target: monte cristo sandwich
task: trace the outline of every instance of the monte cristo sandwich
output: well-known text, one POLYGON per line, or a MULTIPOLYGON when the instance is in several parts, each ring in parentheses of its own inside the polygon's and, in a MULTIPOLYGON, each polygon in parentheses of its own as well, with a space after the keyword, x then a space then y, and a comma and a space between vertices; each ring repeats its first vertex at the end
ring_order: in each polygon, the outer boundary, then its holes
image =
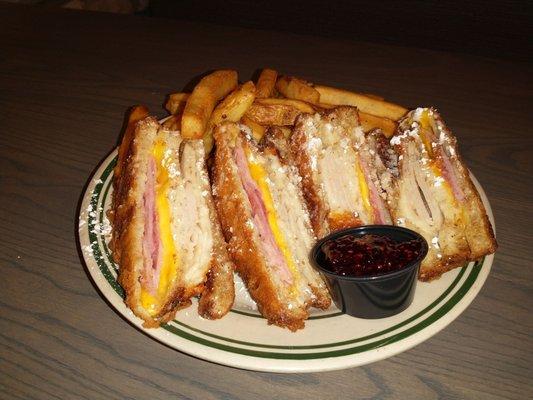
POLYGON ((236 265, 236 269, 244 281, 251 296, 257 304, 259 310, 269 323, 295 330, 303 328, 311 307, 327 309, 331 302, 326 286, 319 274, 310 264, 309 253, 315 240, 299 184, 299 178, 294 169, 282 162, 276 148, 270 144, 257 144, 251 137, 251 133, 247 126, 234 123, 224 123, 215 130, 215 150, 213 172, 213 179, 215 202, 231 255, 236 265))
POLYGON ((386 165, 386 152, 387 140, 379 131, 364 133, 359 124, 358 110, 354 107, 341 106, 317 114, 302 114, 297 118, 293 133, 290 139, 290 145, 293 161, 302 177, 305 196, 310 212, 314 230, 318 237, 322 237, 334 231, 344 228, 372 224, 392 224, 386 200, 386 192, 381 185, 390 185, 391 175, 386 165))
POLYGON ((456 139, 446 126, 436 110, 429 108, 419 108, 407 114, 399 123, 399 131, 390 139, 398 158, 396 182, 389 197, 390 209, 396 224, 412 229, 424 236, 429 245, 429 252, 421 265, 420 276, 421 280, 430 280, 453 268, 495 252, 497 245, 491 225, 480 197, 458 152, 456 139))
POLYGON ((137 316, 143 319, 145 327, 155 327, 172 319, 177 310, 189 305, 191 297, 200 295, 199 313, 206 318, 219 318, 226 314, 232 306, 234 297, 233 265, 229 259, 212 200, 202 141, 183 139, 178 132, 169 130, 161 126, 155 118, 147 116, 136 122, 131 118, 119 150, 119 158, 115 171, 114 196, 110 215, 113 227, 113 234, 110 246, 115 260, 120 266, 118 280, 125 291, 126 303, 137 316))

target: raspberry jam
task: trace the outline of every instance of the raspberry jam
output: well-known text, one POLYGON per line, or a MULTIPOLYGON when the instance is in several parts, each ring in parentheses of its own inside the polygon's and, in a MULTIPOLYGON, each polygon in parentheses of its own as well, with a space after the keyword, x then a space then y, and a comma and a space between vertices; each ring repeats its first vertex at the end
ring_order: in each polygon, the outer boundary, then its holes
POLYGON ((359 277, 381 275, 390 272, 400 270, 407 266, 417 259, 423 250, 423 242, 418 239, 398 242, 388 237, 369 234, 361 236, 345 235, 325 243, 322 247, 326 269, 338 275, 359 277))

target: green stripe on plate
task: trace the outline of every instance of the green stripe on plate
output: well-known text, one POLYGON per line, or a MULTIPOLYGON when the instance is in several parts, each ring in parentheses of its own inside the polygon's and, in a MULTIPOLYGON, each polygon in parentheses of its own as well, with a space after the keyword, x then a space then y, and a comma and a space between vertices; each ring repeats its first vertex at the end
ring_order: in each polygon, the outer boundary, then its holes
MULTIPOLYGON (((100 270, 113 289, 123 298, 125 295, 123 290, 111 273, 104 259, 104 257, 98 244, 98 237, 94 230, 96 218, 89 215, 88 218, 88 234, 93 256, 100 270)), ((101 191, 103 186, 116 164, 117 157, 115 157, 104 170, 100 178, 100 182, 96 184, 92 194, 90 204, 92 210, 98 210, 98 204, 101 191)), ((102 241, 105 242, 105 238, 101 237, 102 241)), ((103 221, 103 216, 99 219, 103 221)), ((103 209, 100 213, 103 214, 103 209)))
POLYGON ((416 333, 434 323, 448 312, 461 300, 471 287, 478 277, 481 266, 476 264, 461 288, 440 308, 434 313, 418 324, 401 332, 368 344, 353 347, 344 349, 321 352, 309 353, 290 353, 268 352, 244 349, 213 342, 206 339, 200 338, 184 331, 177 327, 166 324, 161 326, 166 330, 184 338, 209 347, 238 354, 255 357, 273 359, 296 360, 318 359, 347 356, 379 348, 402 340, 416 333))
MULTIPOLYGON (((103 236, 100 236, 101 242, 107 259, 109 263, 112 267, 117 274, 118 272, 118 266, 114 262, 111 253, 103 236)), ((108 181, 104 181, 104 184, 107 183, 102 199, 101 204, 103 208, 105 205, 109 191, 112 186, 112 181, 110 178, 108 181)), ((100 212, 100 218, 99 218, 101 226, 103 225, 104 221, 104 212, 100 212)), ((113 169, 116 164, 117 157, 115 157, 112 163, 113 169)))
POLYGON ((236 340, 216 335, 193 327, 176 320, 172 321, 175 323, 183 327, 193 331, 216 339, 223 340, 233 343, 261 348, 284 349, 290 350, 301 349, 314 349, 343 346, 360 342, 375 338, 391 332, 400 328, 414 321, 430 311, 446 297, 457 285, 463 276, 466 270, 466 267, 462 267, 460 272, 452 283, 434 302, 418 313, 396 325, 370 335, 344 341, 316 345, 296 346, 285 346, 267 345, 263 344, 236 340))

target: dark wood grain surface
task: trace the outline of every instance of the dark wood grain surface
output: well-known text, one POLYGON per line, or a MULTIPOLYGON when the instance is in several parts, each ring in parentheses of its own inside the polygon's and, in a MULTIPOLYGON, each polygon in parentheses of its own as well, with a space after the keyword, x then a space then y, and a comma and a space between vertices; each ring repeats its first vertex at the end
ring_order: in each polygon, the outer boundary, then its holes
POLYGON ((0 399, 325 399, 348 398, 383 399, 524 399, 533 397, 533 289, 532 218, 533 200, 532 65, 409 48, 322 39, 263 31, 256 31, 129 16, 56 11, 0 6, 0 232, 2 239, 0 254, 0 399), (366 366, 334 372, 290 375, 251 372, 212 364, 175 351, 140 333, 115 313, 96 291, 87 275, 76 246, 76 209, 84 186, 94 168, 115 145, 127 106, 143 102, 161 116, 164 94, 186 87, 191 78, 214 68, 235 67, 243 80, 265 65, 314 81, 382 95, 404 105, 436 105, 458 137, 465 160, 485 189, 493 207, 500 247, 489 278, 473 304, 450 326, 423 344, 392 358, 366 366))

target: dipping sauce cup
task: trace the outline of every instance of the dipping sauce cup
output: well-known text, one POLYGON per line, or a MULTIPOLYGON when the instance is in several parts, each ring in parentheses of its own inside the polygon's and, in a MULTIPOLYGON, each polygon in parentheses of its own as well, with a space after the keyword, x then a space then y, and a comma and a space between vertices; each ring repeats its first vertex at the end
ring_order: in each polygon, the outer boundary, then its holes
POLYGON ((388 317, 403 311, 411 304, 415 292, 420 264, 428 252, 428 244, 422 236, 412 230, 396 226, 382 225, 368 225, 338 231, 327 236, 317 242, 311 251, 311 262, 321 273, 325 279, 335 304, 342 312, 355 317, 371 319, 388 317), (369 247, 370 259, 364 254, 355 254, 362 247, 348 248, 340 255, 338 249, 344 249, 351 242, 358 241, 369 247), (343 264, 332 264, 330 249, 335 249, 343 264), (354 273, 350 273, 346 266, 353 257, 354 273), (404 254, 409 255, 407 259, 393 256, 387 259, 387 255, 404 254), (382 246, 385 242, 391 244, 390 248, 382 246), (372 247, 372 239, 376 239, 376 246, 372 247), (376 265, 387 265, 381 269, 377 269, 376 265), (378 260, 373 265, 373 260, 378 260))

